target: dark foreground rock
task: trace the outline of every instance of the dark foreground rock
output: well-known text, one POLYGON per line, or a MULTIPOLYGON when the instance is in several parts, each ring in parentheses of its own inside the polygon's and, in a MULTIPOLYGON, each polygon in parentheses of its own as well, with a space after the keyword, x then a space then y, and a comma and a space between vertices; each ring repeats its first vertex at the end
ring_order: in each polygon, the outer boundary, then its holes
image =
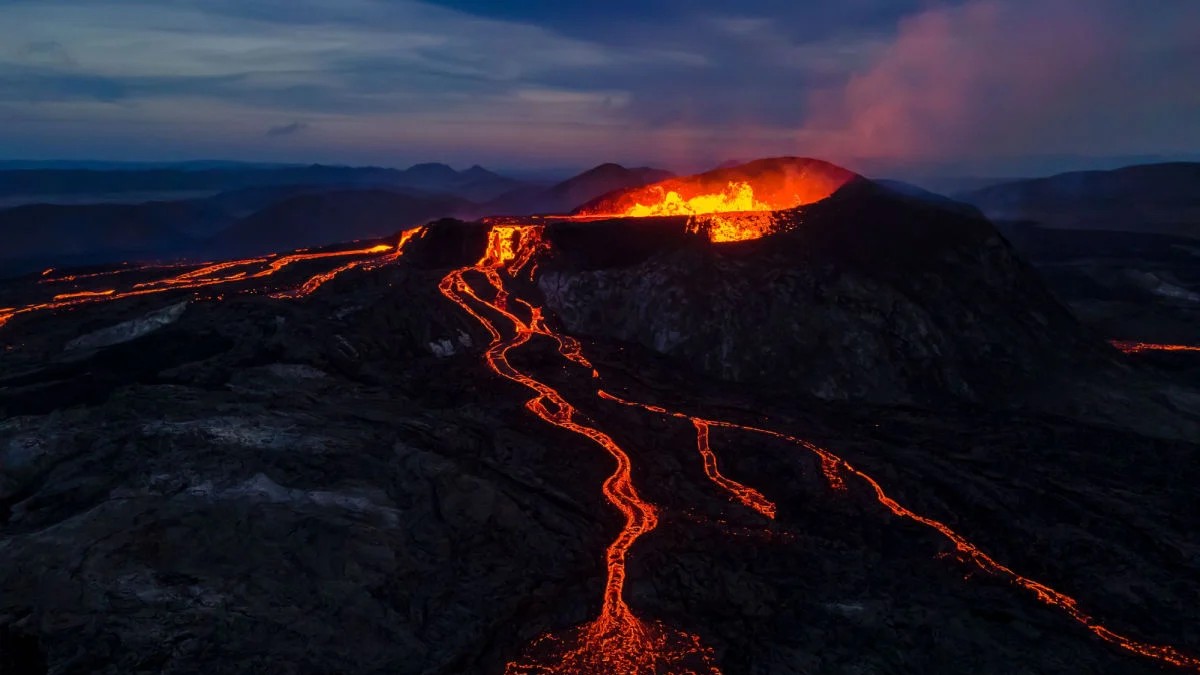
MULTIPOLYGON (((342 277, 301 302, 250 296, 194 303, 169 323, 119 344, 63 351, 72 340, 173 305, 178 298, 156 296, 15 321, 0 333, 10 348, 0 356, 0 664, 8 673, 497 673, 537 635, 585 622, 597 613, 604 575, 603 553, 621 522, 599 491, 613 465, 601 449, 541 423, 523 407, 528 392, 494 377, 480 361, 487 334, 436 291, 449 260, 483 243, 468 225, 457 236, 430 236, 401 265, 342 277)), ((727 673, 1159 673, 1162 668, 1101 642, 1083 627, 1006 583, 968 572, 931 531, 888 515, 865 484, 851 479, 845 492, 829 490, 813 457, 784 442, 717 430, 711 440, 726 475, 755 487, 780 506, 774 522, 731 502, 705 478, 691 425, 602 401, 588 372, 563 365, 550 342, 539 338, 513 355, 515 364, 551 382, 630 452, 637 488, 660 509, 660 527, 637 542, 629 562, 628 602, 639 615, 699 634, 727 673)), ((770 426, 819 442, 874 476, 905 505, 950 524, 1013 569, 1073 595, 1098 619, 1137 638, 1200 652, 1200 542, 1195 531, 1198 446, 1104 426, 965 398, 938 407, 822 400, 807 391, 726 382, 633 341, 600 336, 584 342, 608 390, 711 417, 770 426)), ((685 242, 663 254, 661 242, 578 268, 641 264, 655 256, 698 256, 685 242)), ((712 268, 751 267, 731 253, 712 268)), ((1085 345, 1072 358, 1093 358, 1085 345)))

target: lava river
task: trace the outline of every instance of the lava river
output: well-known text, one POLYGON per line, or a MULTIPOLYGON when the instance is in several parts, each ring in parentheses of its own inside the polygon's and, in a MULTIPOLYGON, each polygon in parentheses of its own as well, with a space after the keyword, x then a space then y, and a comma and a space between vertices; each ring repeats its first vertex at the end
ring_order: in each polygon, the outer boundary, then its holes
MULTIPOLYGON (((271 296, 279 298, 297 298, 306 296, 340 274, 357 268, 370 269, 393 262, 402 256, 409 241, 424 234, 424 227, 416 227, 403 232, 395 245, 382 244, 356 249, 320 252, 299 252, 283 255, 277 254, 201 265, 187 271, 153 280, 136 283, 124 288, 109 288, 58 293, 48 300, 19 307, 0 308, 0 328, 19 315, 81 307, 87 305, 180 290, 197 290, 235 283, 266 279, 297 263, 351 258, 350 262, 312 276, 294 288, 275 292, 271 296)), ((188 265, 168 265, 124 266, 118 269, 90 274, 51 276, 52 268, 42 273, 41 284, 75 283, 162 269, 175 269, 188 265)), ((254 287, 244 292, 258 292, 254 287)))
MULTIPOLYGON (((521 673, 645 674, 656 673, 718 673, 714 651, 694 635, 636 615, 623 598, 627 556, 637 539, 653 530, 658 523, 656 508, 639 494, 632 480, 632 457, 607 434, 591 424, 561 392, 510 363, 508 354, 540 336, 555 341, 560 355, 593 381, 601 378, 575 339, 550 328, 540 307, 510 294, 505 280, 519 278, 548 247, 541 225, 492 224, 485 253, 476 264, 456 269, 442 279, 439 291, 482 325, 492 337, 484 361, 498 375, 531 391, 524 407, 546 423, 582 436, 608 453, 614 461, 614 471, 603 484, 604 498, 623 515, 624 525, 606 551, 607 576, 599 616, 584 625, 540 637, 506 668, 509 675, 521 673)), ((1076 599, 1041 582, 1019 575, 943 522, 915 512, 891 497, 876 479, 835 454, 808 441, 773 430, 671 411, 659 406, 630 401, 598 388, 595 394, 602 400, 688 421, 696 430, 697 446, 707 477, 736 501, 768 518, 775 518, 776 505, 758 491, 721 475, 710 441, 710 429, 721 428, 763 435, 797 445, 813 453, 831 489, 848 491, 850 478, 866 486, 878 503, 894 515, 929 528, 953 544, 960 561, 1031 593, 1038 602, 1061 611, 1104 641, 1148 659, 1200 673, 1200 660, 1174 647, 1142 642, 1113 630, 1084 611, 1076 599)))

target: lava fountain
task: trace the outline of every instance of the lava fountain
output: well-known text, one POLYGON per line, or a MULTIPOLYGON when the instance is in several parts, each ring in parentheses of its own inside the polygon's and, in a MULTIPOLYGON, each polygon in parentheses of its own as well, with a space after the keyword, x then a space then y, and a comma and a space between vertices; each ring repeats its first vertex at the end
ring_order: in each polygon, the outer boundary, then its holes
POLYGON ((757 239, 781 230, 790 220, 780 213, 827 198, 845 184, 857 178, 856 174, 818 160, 795 158, 779 158, 762 160, 687 177, 674 178, 647 186, 605 196, 580 208, 576 217, 637 218, 663 216, 688 216, 688 231, 707 235, 712 242, 730 242, 757 239))

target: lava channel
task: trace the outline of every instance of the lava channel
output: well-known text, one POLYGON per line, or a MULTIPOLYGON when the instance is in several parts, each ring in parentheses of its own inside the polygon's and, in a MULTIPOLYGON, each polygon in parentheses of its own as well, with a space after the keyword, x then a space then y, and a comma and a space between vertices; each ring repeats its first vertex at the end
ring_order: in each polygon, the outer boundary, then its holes
POLYGON ((558 390, 511 365, 507 354, 539 334, 555 340, 564 358, 580 366, 590 366, 575 340, 548 329, 539 307, 517 299, 530 313, 529 321, 522 320, 510 308, 502 274, 515 278, 544 246, 541 226, 496 225, 491 228, 486 252, 478 263, 451 271, 440 283, 440 291, 482 325, 492 337, 484 359, 491 371, 532 391, 534 396, 524 403, 526 408, 546 423, 584 437, 603 448, 615 461, 615 469, 602 485, 604 498, 624 515, 624 526, 606 551, 606 579, 600 615, 591 622, 559 634, 546 634, 534 641, 520 659, 509 663, 505 671, 511 675, 522 673, 600 674, 621 673, 718 673, 713 651, 702 644, 698 636, 637 617, 624 599, 627 554, 636 540, 656 527, 658 520, 655 507, 640 496, 633 483, 631 458, 609 435, 581 421, 580 413, 558 390), (493 299, 485 300, 467 278, 469 274, 483 279, 493 299), (513 328, 508 338, 484 311, 502 316, 513 328))
MULTIPOLYGON (((160 279, 137 283, 125 290, 111 289, 78 291, 57 294, 50 301, 30 304, 22 307, 0 309, 0 328, 16 316, 38 312, 72 308, 103 302, 155 294, 173 290, 193 290, 229 283, 269 277, 291 265, 300 262, 346 257, 377 256, 337 268, 309 279, 290 293, 283 293, 280 297, 303 297, 333 277, 363 264, 391 262, 403 254, 404 247, 422 228, 414 228, 403 233, 397 245, 381 244, 365 248, 340 251, 263 256, 203 265, 198 268, 160 279), (262 269, 251 271, 242 268, 265 265, 262 269)), ((122 274, 143 269, 159 269, 155 265, 144 268, 126 268, 114 272, 122 274)), ((77 277, 55 277, 64 280, 83 279, 89 274, 77 277)), ((106 276, 103 272, 93 276, 106 276)))
POLYGON ((766 435, 801 446, 817 455, 823 472, 831 487, 840 490, 845 490, 844 476, 855 476, 868 485, 878 502, 896 516, 918 523, 936 532, 953 544, 960 560, 985 573, 1005 580, 1032 593, 1037 601, 1063 612, 1104 641, 1138 655, 1166 664, 1200 672, 1200 659, 1184 653, 1173 646, 1152 644, 1138 641, 1109 628, 1081 609, 1076 599, 1045 584, 1020 575, 982 551, 973 543, 941 521, 919 514, 902 505, 886 493, 878 481, 835 454, 808 441, 765 428, 693 416, 648 404, 630 401, 600 389, 597 396, 611 402, 689 421, 697 427, 721 427, 766 435))

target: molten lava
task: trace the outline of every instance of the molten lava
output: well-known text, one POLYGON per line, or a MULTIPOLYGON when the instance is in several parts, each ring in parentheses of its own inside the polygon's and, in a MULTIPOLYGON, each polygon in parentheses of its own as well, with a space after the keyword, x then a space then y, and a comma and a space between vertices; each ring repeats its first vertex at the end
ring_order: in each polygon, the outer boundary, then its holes
MULTIPOLYGON (((50 301, 30 304, 23 307, 0 309, 0 328, 16 316, 43 311, 72 308, 104 301, 111 301, 160 293, 172 290, 189 290, 205 288, 233 282, 270 277, 294 263, 343 257, 369 257, 317 275, 292 291, 283 293, 278 297, 303 297, 336 275, 365 264, 390 262, 402 255, 404 245, 424 228, 414 228, 403 233, 397 246, 382 244, 360 249, 314 253, 301 252, 282 256, 274 255, 207 264, 192 270, 160 279, 138 283, 125 290, 111 289, 78 291, 56 294, 50 301), (253 268, 266 264, 260 269, 253 268)), ((76 276, 56 277, 42 281, 68 281, 112 275, 135 271, 176 267, 166 266, 127 267, 115 271, 76 276)), ((53 271, 48 269, 43 276, 53 271)))
POLYGON ((713 194, 703 194, 688 198, 682 197, 679 192, 665 190, 658 188, 659 199, 649 204, 636 203, 620 215, 627 217, 678 216, 683 215, 691 216, 704 214, 763 211, 771 211, 794 207, 799 200, 795 198, 773 204, 761 201, 755 198, 754 188, 747 182, 731 182, 723 191, 713 194))
POLYGON ((1200 346, 1192 345, 1162 344, 1115 340, 1110 343, 1117 349, 1127 354, 1133 354, 1152 351, 1181 352, 1200 352, 1200 346))
POLYGON ((788 221, 778 213, 822 200, 856 177, 848 171, 820 161, 800 158, 778 158, 758 161, 687 177, 681 177, 603 197, 580 209, 577 216, 583 218, 634 218, 664 216, 686 216, 690 218, 689 230, 707 235, 714 242, 730 242, 757 239, 780 230, 788 221))
MULTIPOLYGON (((631 459, 607 434, 580 421, 580 413, 558 390, 511 365, 507 354, 537 336, 553 339, 564 359, 590 370, 593 378, 600 377, 575 339, 552 330, 545 322, 541 308, 520 298, 511 298, 501 273, 515 279, 546 248, 541 226, 506 223, 491 226, 486 253, 477 264, 450 272, 442 281, 440 291, 482 324, 493 338, 484 359, 493 372, 534 392, 525 407, 548 424, 580 434, 606 450, 616 461, 615 471, 603 484, 604 497, 625 516, 625 526, 607 550, 607 577, 601 613, 594 621, 559 635, 544 635, 532 644, 520 660, 509 663, 507 673, 612 673, 717 672, 713 653, 696 636, 638 618, 623 599, 626 556, 635 541, 658 525, 655 508, 639 496, 632 482, 631 459), (466 278, 470 272, 483 278, 493 299, 485 300, 466 278), (502 316, 512 327, 512 336, 507 338, 483 310, 502 316), (510 298, 529 312, 528 321, 518 317, 510 306, 510 298)), ((847 491, 846 477, 856 477, 872 491, 877 501, 895 515, 932 529, 953 544, 960 560, 1032 593, 1037 601, 1062 611, 1103 640, 1143 657, 1200 672, 1200 660, 1170 646, 1140 642, 1109 628, 1081 609, 1076 599, 1035 580, 1017 574, 944 523, 912 511, 887 494, 878 481, 835 454, 808 441, 768 429, 688 415, 656 406, 632 402, 598 389, 599 398, 690 421, 696 432, 698 449, 708 478, 739 502, 769 518, 775 518, 776 505, 754 489, 721 475, 709 436, 713 428, 733 429, 769 436, 801 446, 816 455, 822 473, 833 490, 847 491)))
POLYGON ((801 446, 817 455, 823 473, 832 487, 845 490, 843 475, 858 477, 871 489, 876 500, 896 516, 918 523, 936 532, 953 544, 960 560, 985 573, 1005 580, 1032 593, 1037 601, 1062 611, 1103 640, 1138 655, 1200 673, 1200 659, 1184 653, 1170 645, 1158 645, 1138 641, 1112 630, 1081 609, 1076 599, 1044 584, 1016 573, 981 550, 973 543, 942 522, 917 513, 902 505, 886 493, 878 481, 837 455, 808 441, 764 428, 693 416, 652 405, 630 401, 601 390, 597 394, 602 398, 623 405, 690 421, 696 428, 721 427, 770 436, 801 446))
POLYGON ((316 274, 299 286, 293 289, 272 294, 271 298, 292 299, 300 298, 310 295, 326 283, 346 272, 355 269, 373 270, 379 267, 396 261, 402 256, 408 243, 415 238, 423 237, 426 232, 425 227, 415 227, 401 233, 398 242, 393 251, 389 246, 381 245, 369 250, 381 252, 392 250, 390 254, 380 257, 354 260, 329 271, 316 274))
POLYGON ((615 461, 614 471, 603 484, 602 490, 606 500, 623 514, 624 526, 606 551, 607 575, 600 614, 594 621, 560 635, 546 635, 536 641, 521 660, 508 664, 507 673, 607 674, 612 673, 717 673, 711 650, 701 644, 698 637, 638 618, 624 601, 627 553, 637 539, 657 527, 657 510, 640 496, 633 483, 631 458, 609 435, 584 422, 579 411, 556 389, 511 365, 507 354, 540 334, 555 341, 564 359, 590 369, 575 340, 548 329, 539 307, 518 298, 518 303, 530 313, 527 321, 513 313, 502 274, 515 278, 544 246, 541 226, 495 225, 490 229, 486 252, 477 264, 452 271, 440 282, 440 292, 479 322, 492 337, 484 359, 493 372, 534 392, 524 406, 544 422, 582 436, 606 451, 615 461), (484 310, 502 317, 511 325, 512 335, 508 338, 484 310), (485 299, 470 282, 467 275, 480 276, 491 299, 485 299))

